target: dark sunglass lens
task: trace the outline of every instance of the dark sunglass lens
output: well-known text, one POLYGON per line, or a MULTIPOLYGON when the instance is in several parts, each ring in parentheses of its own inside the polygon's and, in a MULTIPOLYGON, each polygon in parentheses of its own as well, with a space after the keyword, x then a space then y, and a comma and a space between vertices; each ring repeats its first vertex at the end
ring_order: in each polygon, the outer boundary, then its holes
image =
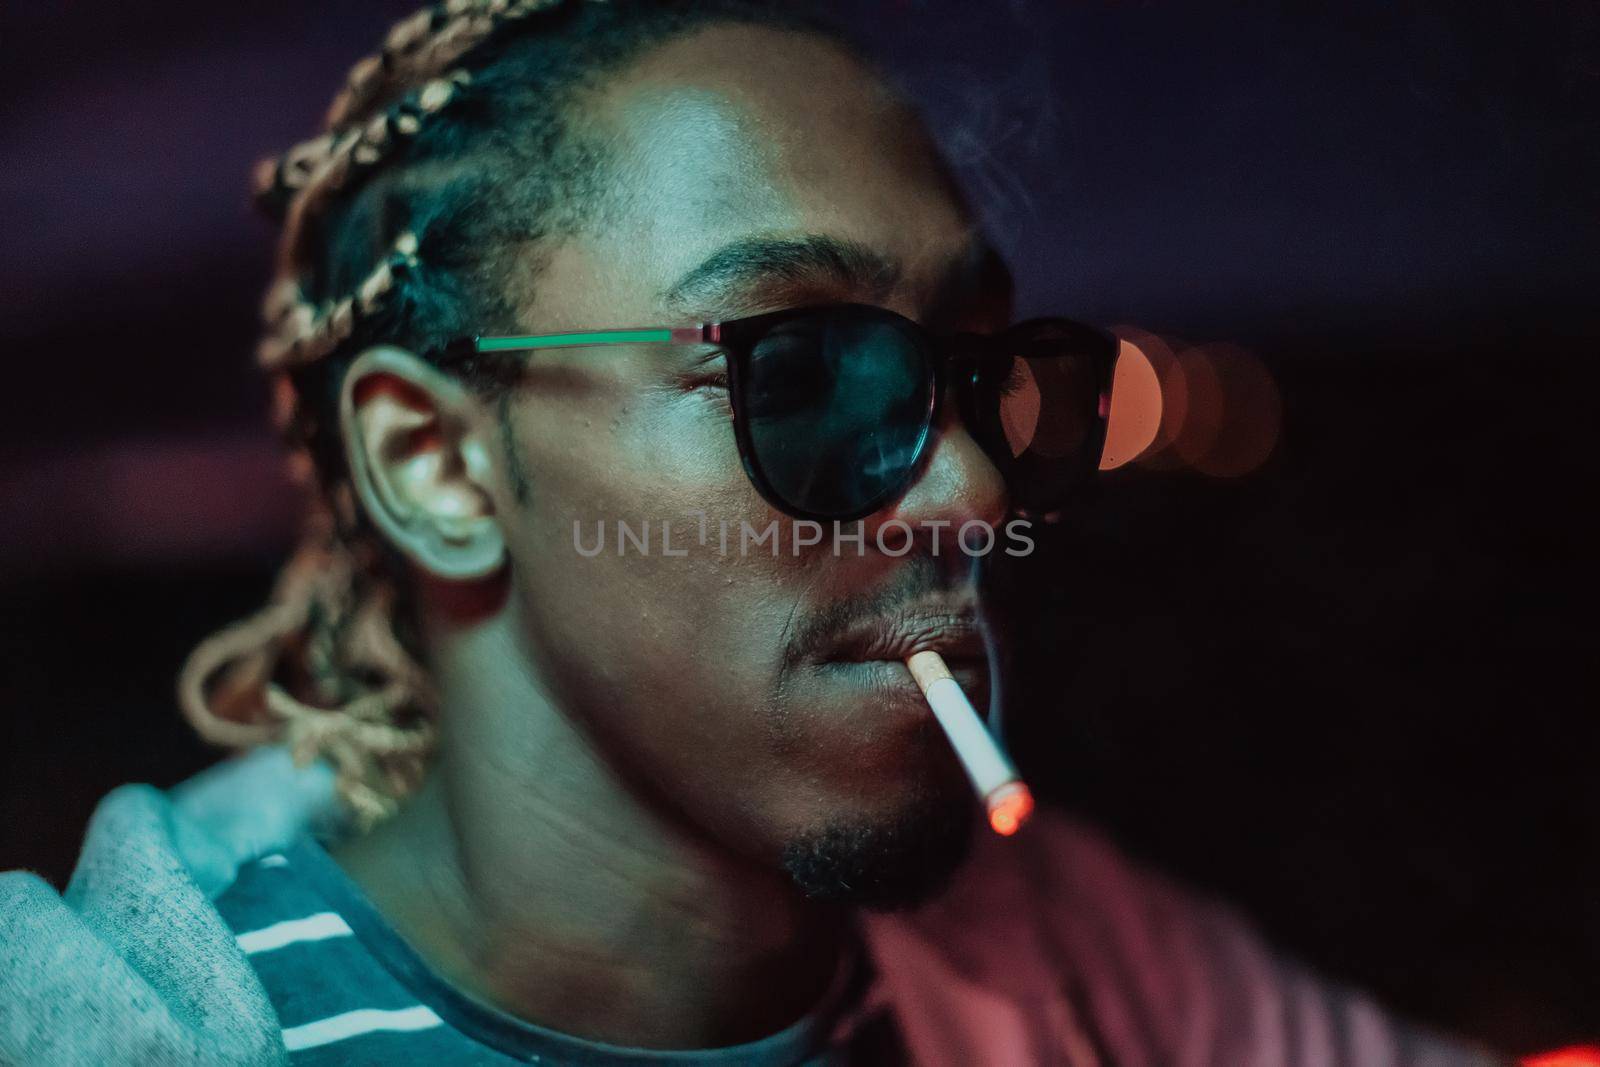
POLYGON ((981 376, 978 417, 988 449, 1007 475, 1013 504, 1028 510, 1045 511, 1061 506, 1069 493, 1091 473, 1097 463, 1103 426, 1099 411, 1102 371, 1096 346, 1103 343, 1094 335, 1075 336, 1043 329, 1031 336, 1021 335, 994 354, 981 376))
POLYGON ((896 319, 859 312, 834 311, 791 320, 766 335, 752 350, 742 404, 753 460, 773 493, 795 511, 828 518, 857 517, 881 505, 903 488, 916 463, 929 428, 933 386, 928 357, 916 339, 896 319))

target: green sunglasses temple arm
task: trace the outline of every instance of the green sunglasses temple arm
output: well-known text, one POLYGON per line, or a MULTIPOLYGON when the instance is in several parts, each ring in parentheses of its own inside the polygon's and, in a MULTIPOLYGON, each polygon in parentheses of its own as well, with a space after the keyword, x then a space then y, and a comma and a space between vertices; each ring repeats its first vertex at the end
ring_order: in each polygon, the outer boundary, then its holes
POLYGON ((713 323, 684 327, 656 327, 517 336, 480 336, 473 338, 473 349, 479 353, 503 352, 601 345, 654 343, 683 344, 717 343, 721 335, 720 323, 713 323))

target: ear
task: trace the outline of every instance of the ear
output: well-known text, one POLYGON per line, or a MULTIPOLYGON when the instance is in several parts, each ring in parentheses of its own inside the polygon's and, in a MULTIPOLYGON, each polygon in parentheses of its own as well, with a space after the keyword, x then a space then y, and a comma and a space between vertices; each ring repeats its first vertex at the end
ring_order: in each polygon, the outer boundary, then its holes
POLYGON ((358 355, 345 376, 340 399, 341 430, 352 487, 365 512, 384 537, 418 567, 436 578, 461 581, 486 577, 501 568, 507 555, 503 533, 494 515, 491 464, 483 436, 485 423, 480 403, 455 380, 406 350, 380 345, 358 355))

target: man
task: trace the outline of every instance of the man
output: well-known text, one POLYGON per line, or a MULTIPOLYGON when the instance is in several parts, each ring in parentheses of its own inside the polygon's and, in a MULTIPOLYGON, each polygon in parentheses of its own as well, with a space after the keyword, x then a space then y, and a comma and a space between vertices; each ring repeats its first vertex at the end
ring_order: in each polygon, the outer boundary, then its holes
POLYGON ((136 788, 106 802, 64 902, 26 875, 4 882, 0 1057, 17 1061, 733 1063, 1480 1063, 1486 1058, 1387 1021, 1359 996, 1321 986, 1270 954, 1228 916, 1132 870, 1090 834, 1046 813, 1013 839, 974 835, 971 787, 901 661, 916 651, 939 651, 981 707, 990 686, 972 533, 1016 532, 1012 519, 1064 511, 1097 452, 1110 357, 1091 332, 1060 321, 1011 328, 1008 279, 917 121, 847 48, 802 21, 742 4, 448 3, 396 26, 382 54, 356 66, 320 137, 263 172, 262 197, 286 222, 263 355, 320 504, 268 610, 200 647, 180 685, 185 709, 209 737, 242 747, 275 742, 323 762, 296 774, 272 748, 203 776, 170 799, 136 788))

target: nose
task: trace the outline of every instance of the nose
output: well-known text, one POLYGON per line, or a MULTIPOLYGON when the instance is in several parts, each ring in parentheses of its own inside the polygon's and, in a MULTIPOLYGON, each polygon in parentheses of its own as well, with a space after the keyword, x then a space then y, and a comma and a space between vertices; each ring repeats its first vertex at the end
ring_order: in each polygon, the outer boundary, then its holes
MULTIPOLYGON (((868 521, 879 526, 898 520, 909 527, 916 539, 942 555, 963 550, 957 539, 964 536, 967 552, 981 552, 987 540, 997 536, 1009 506, 1007 490, 1000 472, 963 425, 952 397, 946 397, 933 432, 935 436, 917 477, 898 500, 868 521), (962 529, 977 522, 987 529, 972 528, 963 536, 962 529)), ((895 534, 885 530, 884 543, 896 542, 895 534)))

